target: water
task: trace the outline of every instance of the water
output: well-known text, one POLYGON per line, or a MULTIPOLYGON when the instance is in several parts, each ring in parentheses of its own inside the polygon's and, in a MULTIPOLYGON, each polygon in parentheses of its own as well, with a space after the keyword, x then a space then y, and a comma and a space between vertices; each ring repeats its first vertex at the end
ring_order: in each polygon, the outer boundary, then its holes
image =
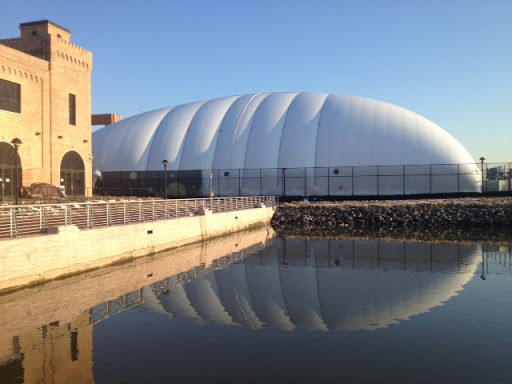
POLYGON ((259 231, 157 256, 24 290, 0 297, 0 382, 117 383, 189 382, 250 383, 271 382, 288 383, 333 382, 454 383, 505 383, 512 381, 512 335, 511 254, 509 246, 492 246, 475 243, 429 243, 349 239, 312 239, 267 237, 266 231, 259 231))

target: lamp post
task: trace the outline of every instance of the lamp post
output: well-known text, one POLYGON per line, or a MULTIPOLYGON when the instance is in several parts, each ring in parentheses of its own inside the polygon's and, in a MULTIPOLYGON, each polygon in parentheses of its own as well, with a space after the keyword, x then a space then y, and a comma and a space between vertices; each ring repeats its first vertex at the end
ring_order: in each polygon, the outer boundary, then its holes
POLYGON ((12 139, 11 143, 14 147, 16 152, 16 156, 15 163, 16 168, 15 175, 16 173, 15 190, 15 205, 18 205, 19 191, 19 172, 18 167, 19 169, 19 164, 18 160, 19 156, 18 155, 19 147, 22 143, 22 142, 19 138, 15 138, 13 139, 12 139))
MULTIPOLYGON (((6 178, 5 181, 6 182, 2 184, 2 191, 4 197, 5 195, 5 183, 9 183, 12 181, 8 178, 6 178)), ((10 189, 10 184, 7 184, 8 190, 10 189)))
POLYGON ((485 159, 486 158, 482 157, 479 159, 481 162, 481 171, 482 187, 482 195, 484 192, 484 163, 485 159))
POLYGON ((213 213, 213 176, 212 168, 209 168, 208 173, 209 171, 209 186, 210 204, 210 208, 213 213))
POLYGON ((167 197, 167 171, 166 171, 168 163, 169 163, 165 158, 162 162, 162 163, 164 167, 164 199, 168 198, 167 197))

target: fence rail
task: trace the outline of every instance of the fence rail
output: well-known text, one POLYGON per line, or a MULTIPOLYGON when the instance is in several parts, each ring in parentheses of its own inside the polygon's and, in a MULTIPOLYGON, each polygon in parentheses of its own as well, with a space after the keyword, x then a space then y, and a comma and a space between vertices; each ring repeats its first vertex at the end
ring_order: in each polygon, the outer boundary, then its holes
POLYGON ((56 204, 0 206, 0 237, 16 237, 21 235, 42 233, 47 227, 74 225, 82 229, 108 226, 200 215, 207 209, 214 213, 259 208, 263 204, 267 206, 276 206, 277 198, 273 196, 251 196, 249 197, 234 197, 195 199, 150 200, 95 202, 56 204))
POLYGON ((139 171, 135 172, 106 171, 96 181, 94 193, 98 195, 137 196, 163 196, 166 192, 169 197, 199 197, 208 196, 212 193, 216 196, 261 196, 265 195, 296 196, 359 196, 432 194, 447 193, 470 193, 504 191, 511 191, 512 163, 498 164, 484 163, 463 163, 457 164, 387 165, 289 168, 245 169, 217 169, 186 171, 139 171))

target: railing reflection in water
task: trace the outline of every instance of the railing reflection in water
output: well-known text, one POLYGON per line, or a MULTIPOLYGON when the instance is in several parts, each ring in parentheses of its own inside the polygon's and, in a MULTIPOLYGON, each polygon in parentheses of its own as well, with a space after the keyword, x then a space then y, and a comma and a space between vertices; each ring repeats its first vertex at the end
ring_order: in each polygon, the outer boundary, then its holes
MULTIPOLYGON (((435 306, 457 294, 482 266, 482 260, 489 257, 489 253, 482 247, 453 244, 350 240, 312 240, 279 238, 275 240, 272 246, 243 258, 225 258, 218 260, 212 269, 197 268, 166 279, 145 288, 130 293, 131 301, 123 296, 92 309, 91 322, 95 323, 128 308, 127 303, 131 306, 143 304, 148 295, 152 297, 173 295, 173 291, 184 285, 193 284, 200 280, 204 282, 201 286, 216 286, 225 293, 216 297, 215 302, 221 303, 217 312, 229 313, 232 318, 229 323, 247 325, 231 310, 237 306, 224 294, 232 289, 237 290, 237 297, 252 303, 255 318, 260 317, 261 323, 272 325, 272 321, 264 321, 257 297, 263 289, 268 299, 259 298, 261 303, 267 300, 283 306, 280 312, 289 314, 292 328, 303 326, 293 322, 293 309, 289 305, 294 301, 306 299, 297 296, 307 287, 311 288, 307 295, 314 294, 312 307, 341 309, 332 299, 347 300, 344 293, 326 297, 320 291, 331 284, 333 289, 337 286, 341 292, 358 292, 358 301, 366 301, 359 295, 369 293, 355 286, 341 286, 347 283, 345 271, 354 270, 365 275, 366 271, 373 273, 373 280, 380 280, 382 285, 391 284, 389 291, 397 293, 396 283, 403 294, 398 295, 406 297, 409 289, 413 291, 424 290, 430 294, 432 301, 429 305, 435 306), (392 282, 393 276, 381 272, 404 272, 417 274, 400 282, 400 275, 393 274, 398 280, 392 282), (246 281, 239 288, 227 287, 233 281, 246 281), (244 285, 249 287, 250 297, 243 298, 244 285), (445 289, 451 286, 451 290, 438 292, 437 283, 445 289), (264 281, 269 275, 274 276, 275 281, 264 281), (233 264, 224 271, 225 264, 233 264)), ((509 248, 502 248, 501 258, 509 261, 506 268, 510 268, 511 253, 509 248)), ((329 323, 329 319, 324 319, 327 329, 344 329, 342 325, 329 323)), ((170 317, 179 317, 178 313, 185 313, 176 306, 170 317)), ((194 306, 194 297, 189 297, 186 304, 194 306)), ((213 292, 201 292, 200 296, 208 297, 213 292)), ((208 323, 210 319, 201 317, 201 322, 208 323)), ((368 330, 368 322, 360 327, 368 330)), ((188 290, 180 288, 181 295, 188 290)), ((396 299, 385 298, 388 303, 396 299)), ((173 307, 167 304, 166 311, 173 307)), ((428 305, 423 310, 429 309, 428 305)))
MULTIPOLYGON (((447 300, 462 290, 465 283, 483 271, 486 278, 511 272, 512 255, 510 246, 499 247, 453 244, 419 243, 399 241, 387 241, 292 239, 274 238, 267 247, 255 245, 214 260, 210 266, 198 265, 144 287, 137 287, 115 298, 89 308, 68 308, 74 317, 63 321, 57 319, 6 339, 0 339, 4 353, 0 356, 0 378, 12 378, 11 382, 35 382, 44 375, 61 375, 71 382, 88 377, 93 383, 93 326, 128 309, 142 306, 141 310, 151 310, 157 296, 162 302, 179 290, 188 293, 187 286, 199 288, 198 282, 215 283, 222 293, 217 297, 222 306, 217 309, 231 316, 231 325, 241 325, 254 329, 265 327, 283 327, 282 317, 277 321, 264 303, 271 298, 276 306, 283 305, 278 311, 287 315, 285 329, 310 329, 311 323, 303 320, 309 310, 323 308, 319 313, 324 324, 313 324, 317 329, 332 330, 374 329, 385 326, 396 319, 407 319, 447 300), (237 307, 229 293, 236 291, 238 300, 248 293, 242 286, 247 286, 251 295, 245 298, 251 304, 251 324, 245 323, 234 311, 237 307), (373 301, 381 294, 371 282, 376 281, 384 294, 388 288, 393 288, 394 297, 384 295, 386 311, 390 311, 389 320, 379 311, 379 301, 373 301), (55 372, 46 371, 31 358, 33 354, 54 360, 55 372), (370 314, 380 316, 381 323, 374 318, 350 318, 361 313, 358 309, 371 309, 370 314), (272 275, 274 282, 257 278, 272 275), (243 285, 231 287, 240 280, 243 285), (408 277, 400 283, 400 276, 408 277), (363 307, 353 307, 363 302, 363 307), (304 312, 296 311, 303 306, 304 312)), ((200 324, 212 323, 208 317, 202 317, 200 324)), ((189 297, 189 304, 196 305, 193 297, 189 297)), ((180 313, 179 309, 169 317, 180 313)), ((69 290, 65 284, 62 289, 69 290)))

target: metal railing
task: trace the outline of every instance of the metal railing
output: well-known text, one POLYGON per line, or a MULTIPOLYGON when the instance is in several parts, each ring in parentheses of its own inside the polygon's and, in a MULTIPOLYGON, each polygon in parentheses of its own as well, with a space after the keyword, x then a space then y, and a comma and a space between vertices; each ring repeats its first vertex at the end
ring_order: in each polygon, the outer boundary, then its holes
POLYGON ((202 215, 208 209, 215 213, 258 208, 264 205, 274 207, 277 203, 277 198, 273 196, 253 196, 249 197, 237 197, 190 199, 147 200, 125 201, 93 201, 82 203, 54 204, 7 206, 0 206, 0 237, 16 237, 21 235, 42 233, 49 227, 74 225, 82 229, 109 226, 190 216, 202 215))

